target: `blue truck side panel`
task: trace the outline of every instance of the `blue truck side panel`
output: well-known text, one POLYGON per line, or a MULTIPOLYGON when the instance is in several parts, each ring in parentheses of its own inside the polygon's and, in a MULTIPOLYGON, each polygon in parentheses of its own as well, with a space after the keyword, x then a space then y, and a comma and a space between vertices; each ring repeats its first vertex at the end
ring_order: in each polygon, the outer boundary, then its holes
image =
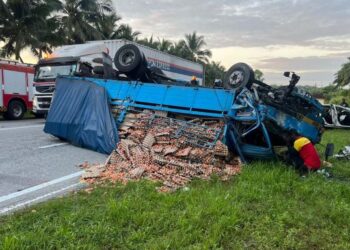
POLYGON ((223 118, 230 111, 235 95, 234 91, 219 89, 199 88, 180 86, 133 82, 108 80, 90 79, 95 83, 107 89, 112 105, 122 105, 128 107, 134 107, 145 108, 155 110, 174 112, 183 114, 194 115, 217 118, 223 118))

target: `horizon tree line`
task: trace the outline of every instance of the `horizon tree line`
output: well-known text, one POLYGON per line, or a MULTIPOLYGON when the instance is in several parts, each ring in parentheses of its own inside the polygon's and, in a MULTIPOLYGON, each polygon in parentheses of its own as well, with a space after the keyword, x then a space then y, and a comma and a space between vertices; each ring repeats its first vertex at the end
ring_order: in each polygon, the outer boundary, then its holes
MULTIPOLYGON (((174 42, 166 39, 155 38, 152 36, 148 38, 140 38, 141 32, 133 30, 131 26, 120 22, 122 18, 116 13, 111 0, 4 0, 0 0, 0 39, 4 44, 0 53, 0 57, 9 57, 14 56, 16 60, 23 62, 21 52, 25 49, 29 48, 34 55, 40 59, 46 53, 51 53, 53 48, 64 45, 83 43, 90 40, 125 39, 139 43, 182 58, 201 63, 206 67, 206 72, 211 72, 206 75, 207 79, 211 81, 216 78, 221 78, 226 70, 224 66, 219 62, 209 61, 213 54, 210 50, 205 48, 206 44, 204 36, 198 35, 196 32, 185 34, 184 38, 174 42)), ((350 61, 342 66, 340 70, 336 73, 334 84, 339 87, 342 87, 350 84, 350 61)))
POLYGON ((111 0, 6 0, 8 1, 0 0, 0 41, 5 42, 2 51, 1 56, 6 57, 15 56, 16 60, 23 62, 21 53, 25 48, 29 48, 39 59, 46 53, 51 52, 53 48, 63 45, 78 44, 92 40, 125 39, 136 42, 194 61, 204 63, 208 63, 212 54, 210 50, 203 48, 207 45, 203 36, 199 36, 195 31, 191 34, 186 34, 184 39, 177 42, 173 42, 165 39, 144 38, 140 38, 141 32, 133 30, 131 26, 123 23, 119 24, 121 17, 117 15, 111 0))
POLYGON ((141 32, 133 30, 131 26, 124 23, 120 23, 121 19, 114 8, 111 0, 0 0, 0 39, 4 44, 0 52, 0 56, 7 58, 14 56, 16 60, 23 62, 21 54, 22 51, 29 48, 34 55, 40 59, 47 53, 51 53, 53 48, 64 45, 78 44, 93 40, 126 39, 132 41, 193 61, 201 63, 207 68, 211 75, 207 75, 208 80, 220 76, 224 73, 225 69, 219 62, 209 62, 212 55, 211 51, 205 48, 206 44, 203 36, 199 35, 195 32, 185 35, 183 39, 175 42, 165 39, 154 39, 152 35, 150 38, 140 38, 141 32))

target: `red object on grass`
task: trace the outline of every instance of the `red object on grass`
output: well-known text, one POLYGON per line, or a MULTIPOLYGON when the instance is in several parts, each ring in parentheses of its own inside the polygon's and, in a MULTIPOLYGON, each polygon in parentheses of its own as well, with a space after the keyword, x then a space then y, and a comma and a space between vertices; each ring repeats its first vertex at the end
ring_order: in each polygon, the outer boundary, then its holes
POLYGON ((308 139, 304 137, 299 137, 294 143, 294 148, 298 151, 299 155, 303 160, 304 161, 304 165, 310 170, 318 170, 321 166, 321 161, 316 149, 309 139, 308 139))

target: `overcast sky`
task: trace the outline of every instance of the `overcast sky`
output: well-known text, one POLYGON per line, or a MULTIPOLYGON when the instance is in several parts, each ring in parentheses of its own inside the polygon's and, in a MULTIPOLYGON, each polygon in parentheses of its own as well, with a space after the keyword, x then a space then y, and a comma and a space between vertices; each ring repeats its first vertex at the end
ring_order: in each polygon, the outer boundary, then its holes
POLYGON ((289 70, 294 70, 300 73, 302 77, 301 84, 325 85, 334 80, 334 74, 350 55, 350 0, 224 0, 125 0, 113 0, 118 14, 123 18, 122 22, 130 24, 135 29, 142 33, 141 37, 147 37, 151 36, 175 40, 182 38, 185 34, 195 31, 204 36, 208 46, 213 52, 213 60, 222 62, 224 66, 228 67, 237 62, 243 61, 263 71, 267 82, 278 84, 287 82, 282 76, 282 71, 289 70))

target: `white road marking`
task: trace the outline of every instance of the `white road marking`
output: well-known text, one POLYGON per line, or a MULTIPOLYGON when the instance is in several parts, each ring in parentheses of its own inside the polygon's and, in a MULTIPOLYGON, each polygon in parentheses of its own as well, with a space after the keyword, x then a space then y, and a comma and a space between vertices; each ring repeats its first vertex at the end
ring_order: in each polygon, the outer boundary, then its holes
POLYGON ((39 147, 39 149, 45 149, 55 147, 63 146, 64 145, 68 145, 68 143, 60 143, 56 144, 53 144, 39 147))
POLYGON ((33 187, 17 192, 13 193, 0 197, 0 203, 6 201, 7 201, 20 196, 34 192, 47 187, 73 178, 81 176, 81 174, 85 171, 80 171, 75 173, 47 182, 33 187))
POLYGON ((47 197, 54 196, 54 195, 62 192, 71 188, 73 188, 79 185, 81 185, 81 183, 76 183, 61 189, 57 190, 35 198, 18 204, 8 207, 4 208, 0 210, 0 215, 2 215, 10 212, 16 209, 23 208, 35 202, 43 199, 47 197))
POLYGON ((16 127, 0 128, 0 131, 6 131, 13 130, 22 129, 33 128, 44 127, 44 125, 31 125, 29 126, 24 126, 16 127))

